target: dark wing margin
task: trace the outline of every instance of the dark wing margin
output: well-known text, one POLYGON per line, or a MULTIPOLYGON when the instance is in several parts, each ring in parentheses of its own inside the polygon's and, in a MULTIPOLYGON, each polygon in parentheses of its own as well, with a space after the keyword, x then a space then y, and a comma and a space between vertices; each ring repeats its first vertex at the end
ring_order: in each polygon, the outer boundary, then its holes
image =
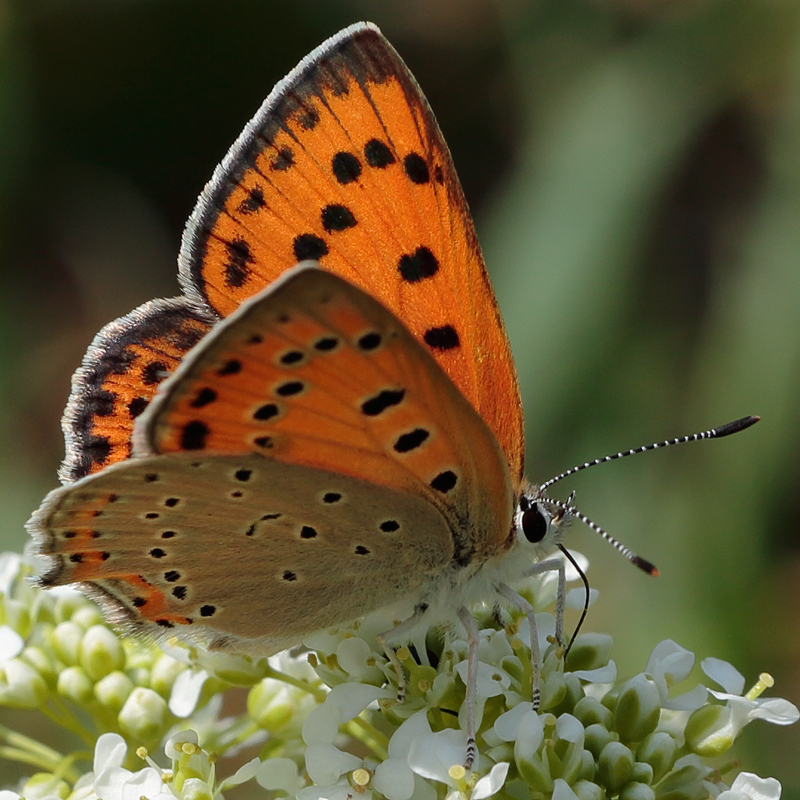
POLYGON ((135 420, 146 408, 162 380, 172 373, 184 356, 210 329, 213 319, 199 310, 185 297, 150 301, 105 326, 94 338, 72 380, 71 392, 62 420, 66 455, 58 473, 62 483, 70 483, 131 456, 131 437, 135 420))

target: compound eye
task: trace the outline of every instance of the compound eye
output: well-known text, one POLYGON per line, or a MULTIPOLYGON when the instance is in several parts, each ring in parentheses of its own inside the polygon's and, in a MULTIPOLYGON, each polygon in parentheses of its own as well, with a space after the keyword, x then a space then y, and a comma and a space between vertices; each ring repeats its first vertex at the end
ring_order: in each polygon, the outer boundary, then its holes
POLYGON ((537 543, 542 541, 546 534, 548 526, 547 521, 540 511, 537 504, 535 504, 527 510, 523 512, 521 521, 523 533, 530 543, 537 543))

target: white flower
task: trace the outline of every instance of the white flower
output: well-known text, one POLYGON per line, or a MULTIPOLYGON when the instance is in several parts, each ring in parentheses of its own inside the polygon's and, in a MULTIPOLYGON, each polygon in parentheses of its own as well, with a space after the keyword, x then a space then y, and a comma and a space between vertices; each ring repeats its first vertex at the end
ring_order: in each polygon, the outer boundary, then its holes
POLYGON ((122 737, 115 733, 108 733, 100 736, 96 744, 94 758, 94 792, 104 800, 139 800, 143 798, 150 800, 175 800, 175 796, 164 782, 161 773, 151 765, 135 772, 122 768, 127 752, 127 745, 122 737))
POLYGON ((708 690, 715 698, 726 701, 731 712, 731 723, 734 729, 734 738, 747 723, 755 719, 762 719, 775 725, 787 725, 795 723, 800 717, 800 711, 790 702, 784 699, 772 697, 760 698, 762 692, 773 685, 774 681, 767 673, 762 673, 757 684, 742 697, 746 679, 730 663, 714 658, 707 658, 700 665, 707 676, 724 688, 726 692, 720 692, 710 689, 708 690))

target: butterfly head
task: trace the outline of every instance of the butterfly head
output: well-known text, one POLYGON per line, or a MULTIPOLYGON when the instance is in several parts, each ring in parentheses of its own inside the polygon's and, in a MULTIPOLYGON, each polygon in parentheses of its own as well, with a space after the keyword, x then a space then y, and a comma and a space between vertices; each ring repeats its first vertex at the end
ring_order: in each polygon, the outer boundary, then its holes
POLYGON ((573 496, 565 503, 554 501, 544 495, 539 488, 529 484, 523 491, 519 499, 514 517, 515 539, 523 546, 534 546, 536 550, 536 559, 541 558, 552 552, 561 542, 564 534, 574 517, 571 510, 573 496))

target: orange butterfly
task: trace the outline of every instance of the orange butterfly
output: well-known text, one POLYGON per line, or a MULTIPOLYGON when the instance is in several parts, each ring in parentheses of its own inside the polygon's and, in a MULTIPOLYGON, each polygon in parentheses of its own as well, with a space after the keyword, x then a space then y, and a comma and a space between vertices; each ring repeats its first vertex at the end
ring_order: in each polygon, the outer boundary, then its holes
MULTIPOLYGON (((68 484, 47 496, 29 525, 39 552, 50 559, 41 586, 75 583, 101 603, 110 618, 134 631, 187 636, 212 648, 268 654, 294 644, 311 632, 348 621, 397 600, 411 600, 411 619, 380 637, 388 652, 418 622, 463 622, 470 636, 470 707, 477 665, 477 625, 466 609, 479 602, 509 601, 533 618, 531 606, 508 585, 544 570, 563 569, 562 560, 542 561, 557 547, 572 507, 549 499, 523 479, 523 415, 512 354, 447 145, 421 91, 398 55, 372 24, 357 24, 326 41, 278 84, 214 173, 187 225, 179 260, 184 297, 150 302, 100 331, 77 374, 64 420, 68 450, 61 477, 68 484)), ((468 713, 469 765, 474 755, 474 718, 468 713)))

